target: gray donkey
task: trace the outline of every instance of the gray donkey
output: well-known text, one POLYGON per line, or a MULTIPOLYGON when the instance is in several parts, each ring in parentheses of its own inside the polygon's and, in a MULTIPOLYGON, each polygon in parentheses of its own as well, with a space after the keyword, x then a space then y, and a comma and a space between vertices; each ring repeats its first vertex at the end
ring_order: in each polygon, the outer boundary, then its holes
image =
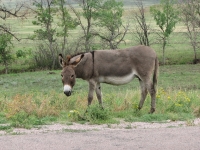
POLYGON ((138 109, 141 109, 142 107, 148 92, 150 93, 151 99, 151 106, 150 113, 154 113, 155 109, 156 88, 158 73, 158 60, 155 51, 149 47, 140 45, 141 46, 136 46, 128 48, 116 50, 101 50, 77 54, 72 56, 67 56, 67 60, 64 60, 62 54, 59 54, 59 61, 63 69, 61 73, 64 90, 64 95, 71 96, 72 89, 75 84, 75 78, 81 78, 89 82, 88 105, 90 105, 93 99, 93 94, 95 90, 99 103, 102 107, 102 100, 100 83, 106 83, 114 85, 120 85, 128 83, 132 81, 135 77, 139 79, 140 84, 141 88, 141 97, 138 109))

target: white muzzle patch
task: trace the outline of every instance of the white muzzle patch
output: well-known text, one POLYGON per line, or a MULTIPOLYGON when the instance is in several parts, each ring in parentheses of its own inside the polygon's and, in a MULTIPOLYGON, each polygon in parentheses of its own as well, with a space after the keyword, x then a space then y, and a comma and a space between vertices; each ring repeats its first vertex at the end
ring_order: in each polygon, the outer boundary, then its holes
POLYGON ((71 90, 72 90, 71 86, 67 85, 64 85, 64 94, 68 96, 72 95, 71 94, 71 90))
POLYGON ((64 92, 68 92, 71 91, 71 86, 67 85, 64 85, 64 92))

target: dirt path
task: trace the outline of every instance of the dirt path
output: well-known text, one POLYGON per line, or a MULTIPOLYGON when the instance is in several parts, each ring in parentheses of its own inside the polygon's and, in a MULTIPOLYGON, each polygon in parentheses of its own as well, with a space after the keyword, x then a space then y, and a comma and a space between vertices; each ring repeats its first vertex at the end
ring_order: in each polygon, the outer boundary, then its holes
POLYGON ((16 129, 12 132, 20 135, 13 135, 5 134, 0 137, 0 150, 124 150, 139 150, 137 149, 146 150, 159 150, 163 149, 170 150, 200 150, 200 119, 198 119, 193 122, 179 122, 157 123, 129 123, 123 122, 118 125, 84 125, 78 124, 68 125, 56 124, 47 126, 43 126, 39 129, 24 130, 26 129, 16 129), (187 126, 192 125, 194 126, 187 126))

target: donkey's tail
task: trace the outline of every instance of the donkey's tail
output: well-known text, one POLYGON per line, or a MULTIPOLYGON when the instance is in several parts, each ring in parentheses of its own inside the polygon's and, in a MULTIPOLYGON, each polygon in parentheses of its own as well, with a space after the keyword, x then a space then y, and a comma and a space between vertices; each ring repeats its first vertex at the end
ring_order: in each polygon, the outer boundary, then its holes
POLYGON ((156 90, 157 80, 158 76, 159 62, 157 57, 156 56, 155 63, 154 71, 153 78, 153 89, 156 90))

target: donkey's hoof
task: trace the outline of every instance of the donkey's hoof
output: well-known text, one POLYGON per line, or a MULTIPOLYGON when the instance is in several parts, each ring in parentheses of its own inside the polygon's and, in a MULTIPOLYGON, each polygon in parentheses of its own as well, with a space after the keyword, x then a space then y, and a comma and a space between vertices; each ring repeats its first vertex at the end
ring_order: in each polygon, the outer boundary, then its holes
POLYGON ((153 114, 155 112, 155 108, 151 108, 149 114, 153 114))
POLYGON ((143 108, 139 106, 135 109, 140 110, 143 108))

